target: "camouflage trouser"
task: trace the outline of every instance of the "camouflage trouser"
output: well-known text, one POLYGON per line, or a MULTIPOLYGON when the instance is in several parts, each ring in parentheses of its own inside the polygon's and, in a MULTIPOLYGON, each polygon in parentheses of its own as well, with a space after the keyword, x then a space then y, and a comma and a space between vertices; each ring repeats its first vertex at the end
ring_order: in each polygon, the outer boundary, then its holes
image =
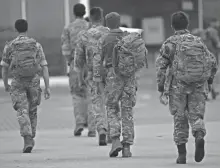
POLYGON ((40 105, 41 101, 41 93, 42 91, 40 87, 40 80, 36 80, 35 82, 21 82, 14 80, 13 80, 11 85, 11 89, 10 93, 13 105, 13 107, 17 112, 17 117, 20 128, 20 132, 21 136, 30 136, 34 138, 36 134, 37 120, 37 106, 40 105))
POLYGON ((96 131, 95 121, 94 116, 92 109, 92 106, 88 99, 83 98, 75 95, 72 95, 72 96, 74 111, 76 126, 80 126, 84 125, 88 123, 88 130, 91 131, 96 131))
POLYGON ((181 90, 177 88, 173 88, 170 90, 169 99, 169 105, 171 114, 174 116, 174 140, 177 145, 183 144, 188 142, 189 132, 189 126, 188 122, 189 122, 192 128, 192 133, 194 137, 196 136, 196 132, 200 132, 204 134, 202 135, 205 136, 206 135, 206 131, 204 121, 204 117, 206 102, 206 96, 203 89, 203 91, 194 91, 189 94, 185 92, 179 91, 181 90))
POLYGON ((79 126, 83 125, 88 123, 88 127, 89 131, 95 131, 96 127, 95 128, 95 123, 94 116, 92 112, 91 103, 89 103, 89 99, 88 90, 86 87, 82 88, 81 89, 78 85, 78 80, 77 73, 71 68, 69 75, 69 82, 72 99, 74 109, 74 113, 76 125, 76 127, 79 126))
POLYGON ((128 143, 132 145, 133 144, 134 136, 134 131, 133 110, 134 105, 135 107, 136 101, 136 82, 135 77, 132 77, 127 79, 123 79, 113 74, 112 69, 109 69, 107 73, 106 81, 105 94, 105 100, 107 112, 108 122, 110 128, 110 134, 111 138, 116 137, 120 137, 121 133, 121 120, 122 122, 122 133, 123 139, 122 143, 128 143), (119 103, 120 101, 121 111, 121 116, 120 113, 119 103))
POLYGON ((96 126, 97 128, 98 133, 99 131, 104 129, 106 132, 106 134, 108 129, 107 124, 107 117, 105 108, 104 103, 104 94, 98 95, 97 92, 97 88, 95 84, 91 79, 89 82, 88 80, 88 87, 89 91, 90 103, 92 104, 90 109, 91 109, 94 115, 95 119, 96 126))

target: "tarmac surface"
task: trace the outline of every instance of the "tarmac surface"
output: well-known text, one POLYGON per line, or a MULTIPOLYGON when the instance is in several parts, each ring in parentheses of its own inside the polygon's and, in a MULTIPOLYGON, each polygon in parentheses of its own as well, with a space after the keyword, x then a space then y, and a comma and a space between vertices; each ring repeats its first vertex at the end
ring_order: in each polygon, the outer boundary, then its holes
MULTIPOLYGON (((109 158, 108 154, 110 150, 111 146, 101 147, 98 146, 98 138, 88 138, 86 129, 81 137, 73 137, 74 124, 73 109, 66 78, 55 80, 51 82, 53 86, 51 90, 52 94, 50 100, 42 102, 38 112, 38 128, 36 140, 36 146, 31 154, 22 154, 21 151, 23 147, 23 141, 19 134, 18 124, 16 118, 16 112, 12 109, 11 102, 9 95, 4 92, 3 88, 0 88, 0 105, 1 109, 0 126, 0 168, 90 168, 114 168, 118 167, 122 168, 145 167, 153 168, 168 167, 176 167, 175 161, 177 155, 177 151, 173 141, 173 130, 172 117, 169 112, 168 107, 160 104, 158 98, 159 95, 156 90, 155 80, 150 76, 141 80, 138 92, 137 103, 134 114, 135 120, 135 143, 132 147, 133 158, 121 158, 121 153, 118 158, 109 158)), ((192 136, 189 138, 187 158, 188 158, 186 167, 220 168, 220 134, 218 130, 220 127, 220 99, 218 96, 218 100, 207 102, 207 109, 205 118, 207 131, 206 142, 206 158, 200 163, 195 163, 194 158, 194 140, 192 136)))

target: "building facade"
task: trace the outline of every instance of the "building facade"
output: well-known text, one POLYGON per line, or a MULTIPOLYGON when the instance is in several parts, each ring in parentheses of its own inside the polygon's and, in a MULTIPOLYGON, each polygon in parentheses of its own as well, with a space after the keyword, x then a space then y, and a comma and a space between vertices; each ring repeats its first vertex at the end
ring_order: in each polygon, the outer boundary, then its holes
MULTIPOLYGON (((75 3, 80 2, 87 4, 87 14, 88 16, 89 7, 99 6, 103 8, 105 14, 114 11, 120 13, 122 16, 122 22, 127 24, 130 27, 139 28, 143 28, 145 31, 144 37, 151 54, 150 55, 151 61, 154 62, 155 57, 154 53, 158 50, 161 45, 163 40, 170 36, 173 32, 171 28, 170 15, 174 12, 180 10, 187 11, 191 23, 190 30, 199 26, 199 2, 200 0, 89 0, 32 0, 0 0, 0 52, 1 52, 6 41, 13 39, 16 35, 14 28, 14 23, 17 19, 22 18, 27 19, 29 23, 29 35, 37 39, 43 46, 49 65, 49 70, 51 75, 61 75, 65 74, 66 66, 64 59, 61 54, 61 49, 60 38, 64 25, 74 20, 72 13, 72 8, 75 3)), ((220 21, 220 10, 217 9, 220 5, 220 0, 203 0, 203 13, 204 19, 208 19, 214 17, 218 18, 220 21)))
POLYGON ((14 22, 18 19, 22 18, 27 20, 29 24, 29 28, 28 35, 37 39, 42 45, 48 61, 50 74, 53 75, 61 75, 65 74, 66 69, 66 65, 64 59, 61 54, 61 41, 60 39, 63 27, 74 19, 72 12, 72 7, 75 3, 80 2, 77 0, 0 0, 0 51, 2 51, 6 40, 7 41, 13 39, 17 35, 14 29, 14 22))

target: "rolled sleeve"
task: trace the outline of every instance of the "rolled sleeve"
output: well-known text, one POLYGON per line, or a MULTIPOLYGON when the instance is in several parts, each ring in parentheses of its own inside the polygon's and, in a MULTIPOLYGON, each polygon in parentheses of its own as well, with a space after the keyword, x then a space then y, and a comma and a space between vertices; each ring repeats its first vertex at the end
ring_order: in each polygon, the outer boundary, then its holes
POLYGON ((38 50, 37 53, 37 59, 38 57, 40 61, 40 65, 43 66, 47 66, 48 64, 46 60, 46 58, 42 47, 41 44, 37 43, 38 50))
POLYGON ((163 92, 164 90, 164 85, 166 78, 166 73, 167 69, 171 62, 171 58, 173 47, 172 49, 173 45, 170 43, 164 43, 161 48, 160 51, 160 53, 156 60, 156 77, 157 81, 158 89, 159 92, 163 92))
POLYGON ((1 66, 5 67, 9 67, 11 62, 11 59, 9 54, 10 46, 7 44, 6 44, 3 51, 1 63, 0 62, 1 66))
POLYGON ((93 80, 97 82, 101 82, 102 80, 102 74, 101 76, 102 72, 100 71, 104 68, 102 68, 103 64, 103 58, 104 60, 103 56, 104 52, 103 54, 104 41, 102 40, 101 39, 98 43, 97 48, 97 52, 94 56, 93 61, 93 80))
POLYGON ((83 69, 85 65, 86 61, 86 54, 85 49, 84 42, 82 38, 83 34, 82 33, 78 35, 78 40, 79 40, 76 47, 74 55, 74 70, 77 72, 81 72, 83 69))
POLYGON ((71 56, 71 50, 70 39, 68 27, 65 27, 62 33, 61 38, 61 43, 62 55, 66 57, 71 56))
POLYGON ((212 64, 211 75, 209 79, 208 80, 208 84, 212 84, 215 76, 217 72, 218 68, 217 61, 214 55, 207 49, 208 55, 209 53, 212 59, 212 64))

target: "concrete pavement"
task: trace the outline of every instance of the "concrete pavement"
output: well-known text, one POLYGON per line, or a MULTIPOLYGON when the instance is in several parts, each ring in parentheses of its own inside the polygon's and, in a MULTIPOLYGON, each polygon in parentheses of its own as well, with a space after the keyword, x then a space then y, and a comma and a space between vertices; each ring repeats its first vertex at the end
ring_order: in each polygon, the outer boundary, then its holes
MULTIPOLYGON (((0 87, 0 105, 1 109, 0 126, 0 168, 58 168, 62 167, 67 168, 114 168, 147 167, 151 168, 170 167, 176 167, 175 161, 177 152, 172 139, 173 126, 172 125, 172 117, 169 113, 168 107, 162 106, 159 102, 156 90, 155 80, 152 76, 146 75, 140 82, 140 86, 138 91, 137 104, 135 108, 135 144, 132 148, 134 157, 126 159, 118 158, 109 158, 108 153, 111 146, 103 147, 98 147, 98 138, 88 138, 86 129, 83 133, 83 136, 77 138, 73 136, 73 131, 74 123, 72 102, 69 93, 67 77, 60 78, 56 78, 53 87, 51 88, 52 96, 50 100, 46 101, 43 100, 38 112, 38 130, 36 140, 36 146, 32 154, 22 154, 21 151, 23 145, 23 141, 19 134, 18 124, 16 118, 16 112, 12 109, 11 102, 9 95, 0 87)), ((219 98, 215 101, 208 102, 205 120, 207 129, 206 146, 207 155, 204 161, 198 164, 193 161, 194 149, 194 141, 191 136, 188 146, 188 164, 184 167, 195 167, 220 168, 220 135, 218 129, 220 126, 220 116, 219 109, 220 107, 219 98)))
MULTIPOLYGON (((136 132, 135 145, 132 146, 133 158, 121 158, 121 153, 118 158, 109 158, 108 153, 110 149, 110 144, 106 147, 99 147, 98 145, 97 138, 90 138, 86 137, 87 131, 84 131, 82 137, 73 137, 72 130, 67 129, 59 130, 49 130, 39 131, 37 135, 35 148, 32 154, 21 154, 22 140, 19 136, 19 132, 1 132, 0 137, 0 162, 1 168, 62 168, 60 167, 69 168, 116 168, 118 167, 123 168, 144 167, 155 168, 170 167, 168 168, 176 167, 175 161, 177 152, 172 139, 172 124, 159 124, 157 125, 139 126, 135 127, 136 132)), ((196 167, 219 168, 220 164, 220 142, 219 140, 220 136, 215 129, 220 127, 220 123, 213 122, 207 124, 208 134, 206 138, 206 156, 203 162, 199 163, 195 163, 194 159, 194 141, 191 137, 188 144, 188 164, 184 167, 196 167)))

